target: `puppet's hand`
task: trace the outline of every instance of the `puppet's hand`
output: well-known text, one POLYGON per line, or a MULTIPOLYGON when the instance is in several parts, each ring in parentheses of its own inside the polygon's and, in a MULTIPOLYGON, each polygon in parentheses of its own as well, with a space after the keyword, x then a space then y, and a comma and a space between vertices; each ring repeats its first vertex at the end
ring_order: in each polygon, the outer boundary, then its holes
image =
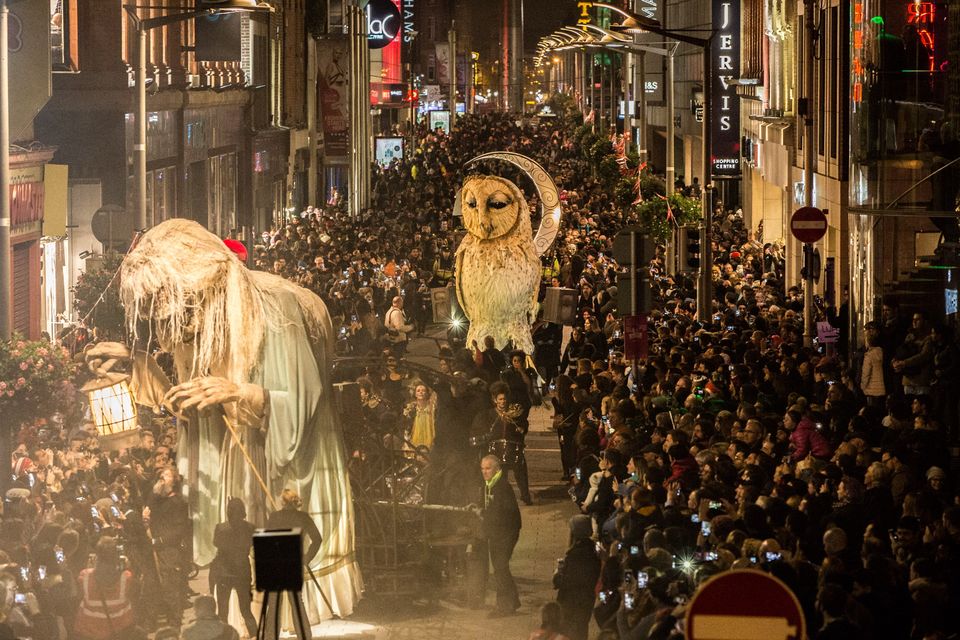
POLYGON ((208 376, 193 379, 171 388, 164 397, 164 405, 171 407, 174 412, 181 413, 194 408, 201 411, 218 404, 224 404, 237 401, 240 397, 240 385, 221 377, 208 376))
POLYGON ((101 342, 92 346, 84 352, 84 357, 89 370, 101 378, 111 371, 116 364, 128 361, 130 357, 130 352, 126 345, 118 342, 101 342))

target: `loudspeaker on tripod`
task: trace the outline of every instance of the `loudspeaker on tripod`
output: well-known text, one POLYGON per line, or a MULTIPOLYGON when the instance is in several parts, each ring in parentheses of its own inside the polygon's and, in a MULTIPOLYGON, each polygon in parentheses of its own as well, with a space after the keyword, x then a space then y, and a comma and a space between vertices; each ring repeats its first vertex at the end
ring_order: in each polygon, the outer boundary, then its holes
POLYGON ((270 592, 291 591, 298 592, 302 590, 303 584, 302 536, 300 528, 294 529, 260 529, 255 532, 253 538, 256 590, 270 592))
POLYGON ((555 287, 547 287, 543 305, 543 319, 554 324, 573 325, 576 319, 579 294, 578 289, 555 287))

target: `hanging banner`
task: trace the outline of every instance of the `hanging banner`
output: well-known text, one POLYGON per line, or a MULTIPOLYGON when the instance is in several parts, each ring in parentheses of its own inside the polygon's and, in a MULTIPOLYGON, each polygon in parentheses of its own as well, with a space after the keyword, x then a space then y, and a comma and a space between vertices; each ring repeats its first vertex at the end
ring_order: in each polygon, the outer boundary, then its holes
POLYGON ((345 38, 326 38, 319 47, 317 52, 319 101, 323 134, 324 152, 325 157, 345 157, 349 155, 350 147, 350 114, 348 81, 349 73, 349 41, 345 38))
POLYGON ((711 113, 707 116, 712 118, 712 174, 716 176, 731 176, 740 175, 740 106, 736 86, 731 83, 733 78, 739 77, 740 63, 740 0, 713 0, 713 26, 716 32, 713 40, 712 55, 712 98, 711 113))
POLYGON ((450 81, 450 70, 451 66, 450 59, 450 48, 448 43, 437 43, 435 46, 436 72, 437 80, 441 85, 448 85, 450 81))

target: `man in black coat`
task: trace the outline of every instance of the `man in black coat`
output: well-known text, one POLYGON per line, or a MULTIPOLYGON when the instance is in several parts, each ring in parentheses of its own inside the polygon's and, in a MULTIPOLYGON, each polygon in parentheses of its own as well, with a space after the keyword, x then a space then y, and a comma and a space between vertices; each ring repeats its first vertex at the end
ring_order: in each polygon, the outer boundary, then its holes
POLYGON ((496 586, 496 608, 490 613, 490 617, 498 617, 511 614, 519 608, 520 604, 516 585, 510 571, 509 563, 521 529, 521 517, 515 494, 509 483, 503 477, 497 456, 488 455, 481 460, 481 471, 484 482, 484 504, 481 527, 482 537, 486 541, 496 586))
POLYGON ((571 545, 558 567, 553 579, 554 587, 558 590, 557 601, 562 608, 566 635, 572 640, 587 640, 590 617, 594 606, 595 590, 601 569, 601 562, 592 539, 593 529, 591 518, 585 515, 574 515, 569 522, 571 545))
POLYGON ((257 624, 251 610, 251 570, 249 558, 255 527, 246 520, 246 506, 241 498, 234 497, 229 500, 227 507, 227 521, 217 524, 214 533, 214 544, 217 550, 217 554, 211 566, 211 581, 215 586, 217 612, 220 620, 226 624, 228 617, 230 594, 235 589, 237 593, 240 612, 244 620, 248 636, 255 637, 257 630, 257 624))
POLYGON ((174 467, 166 467, 161 470, 148 506, 144 508, 143 517, 148 526, 159 571, 160 591, 159 597, 169 626, 177 627, 181 625, 188 582, 188 566, 192 559, 189 552, 192 533, 192 527, 187 503, 180 490, 181 478, 174 467))

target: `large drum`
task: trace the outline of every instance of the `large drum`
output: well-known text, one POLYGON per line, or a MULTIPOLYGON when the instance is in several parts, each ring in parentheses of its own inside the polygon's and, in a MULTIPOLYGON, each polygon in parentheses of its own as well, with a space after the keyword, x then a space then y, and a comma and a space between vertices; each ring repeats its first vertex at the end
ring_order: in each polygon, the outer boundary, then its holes
POLYGON ((475 449, 482 450, 488 446, 489 435, 483 434, 485 435, 471 436, 468 439, 468 443, 470 447, 475 449))
POLYGON ((523 452, 523 444, 517 441, 502 439, 497 439, 490 442, 488 450, 490 454, 497 456, 503 465, 514 465, 520 462, 523 452))

